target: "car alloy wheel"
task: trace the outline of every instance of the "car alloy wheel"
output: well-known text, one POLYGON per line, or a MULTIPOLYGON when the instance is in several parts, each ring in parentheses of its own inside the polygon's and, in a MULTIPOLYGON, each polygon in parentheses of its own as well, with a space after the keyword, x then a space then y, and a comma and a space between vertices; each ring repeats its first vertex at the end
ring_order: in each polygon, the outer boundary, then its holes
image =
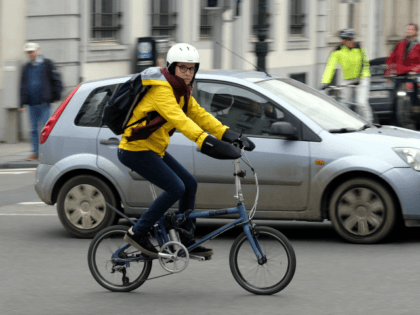
POLYGON ((86 184, 82 184, 72 188, 65 197, 64 206, 64 210, 67 218, 71 223, 74 226, 80 229, 92 229, 98 226, 104 219, 106 212, 106 208, 105 199, 102 193, 94 186, 86 184))
POLYGON ((57 200, 57 210, 59 218, 64 227, 74 236, 85 238, 92 238, 101 230, 115 223, 118 217, 114 211, 105 206, 107 202, 116 208, 116 199, 110 187, 102 180, 95 176, 89 175, 80 175, 69 179, 61 188, 57 200))
POLYGON ((366 236, 374 233, 382 226, 385 215, 385 207, 384 203, 375 192, 367 188, 353 188, 342 195, 337 204, 337 217, 343 227, 349 232, 359 236, 366 236))
POLYGON ((380 183, 368 178, 354 178, 343 183, 335 190, 330 200, 329 215, 334 227, 338 234, 348 241, 354 243, 376 243, 384 239, 392 230, 396 221, 396 213, 394 201, 390 192, 380 183))

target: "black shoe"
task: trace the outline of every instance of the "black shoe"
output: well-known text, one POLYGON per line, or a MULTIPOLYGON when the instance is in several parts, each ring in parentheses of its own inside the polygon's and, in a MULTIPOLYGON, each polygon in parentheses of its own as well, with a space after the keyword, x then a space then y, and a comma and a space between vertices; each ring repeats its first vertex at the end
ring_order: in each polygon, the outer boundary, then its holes
POLYGON ((125 236, 124 235, 124 240, 134 247, 141 251, 142 253, 147 255, 151 257, 158 257, 158 252, 155 247, 150 241, 147 234, 143 235, 135 235, 132 230, 132 226, 127 232, 125 236))
MULTIPOLYGON (((198 256, 206 257, 211 256, 214 254, 213 250, 211 249, 206 248, 202 246, 199 246, 188 252, 191 254, 198 256)), ((192 246, 195 242, 195 240, 193 239, 188 239, 181 243, 188 248, 188 247, 192 246)))

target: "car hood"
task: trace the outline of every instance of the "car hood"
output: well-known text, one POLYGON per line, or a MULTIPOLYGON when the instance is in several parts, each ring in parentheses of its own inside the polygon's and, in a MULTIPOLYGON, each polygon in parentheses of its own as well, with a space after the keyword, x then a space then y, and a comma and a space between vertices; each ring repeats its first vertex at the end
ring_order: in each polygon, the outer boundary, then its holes
POLYGON ((345 138, 354 140, 358 142, 364 142, 368 144, 374 145, 385 146, 390 148, 399 147, 409 147, 416 148, 420 149, 420 132, 415 131, 407 129, 396 127, 384 126, 380 128, 373 128, 367 129, 363 131, 341 134, 345 138))

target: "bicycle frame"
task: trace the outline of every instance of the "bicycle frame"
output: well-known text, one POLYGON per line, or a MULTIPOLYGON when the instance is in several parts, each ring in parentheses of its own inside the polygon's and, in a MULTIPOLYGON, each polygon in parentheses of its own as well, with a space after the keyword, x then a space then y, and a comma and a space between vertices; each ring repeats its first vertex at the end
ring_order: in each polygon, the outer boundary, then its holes
MULTIPOLYGON (((209 218, 214 216, 225 215, 239 214, 239 218, 232 222, 225 225, 213 232, 207 235, 197 242, 187 248, 190 251, 204 243, 215 238, 231 228, 242 225, 243 226, 243 230, 254 252, 259 263, 263 264, 263 259, 265 256, 258 242, 255 241, 253 235, 253 228, 243 203, 244 199, 243 198, 239 173, 239 159, 233 160, 236 192, 234 197, 237 201, 237 205, 235 208, 231 208, 219 210, 214 210, 198 212, 193 212, 188 215, 188 219, 209 218)), ((166 230, 164 216, 154 226, 154 234, 160 246, 170 241, 168 235, 168 231, 166 230)), ((156 259, 140 255, 130 259, 120 260, 128 265, 130 261, 135 261, 156 259)), ((122 213, 107 203, 107 206, 125 218, 134 225, 136 223, 122 213)), ((131 245, 127 244, 120 248, 113 254, 113 258, 117 259, 119 258, 118 254, 131 245)), ((153 196, 156 196, 153 186, 150 184, 153 196)), ((181 219, 184 215, 178 214, 175 218, 181 219)))

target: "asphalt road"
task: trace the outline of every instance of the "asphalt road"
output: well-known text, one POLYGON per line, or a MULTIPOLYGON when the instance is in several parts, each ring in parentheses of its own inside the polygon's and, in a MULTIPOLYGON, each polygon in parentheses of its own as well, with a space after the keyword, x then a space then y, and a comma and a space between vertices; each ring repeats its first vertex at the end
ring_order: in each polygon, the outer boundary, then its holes
MULTIPOLYGON (((234 229, 207 244, 216 251, 213 260, 205 262, 191 261, 187 269, 179 274, 148 281, 132 293, 112 293, 99 286, 90 274, 87 263, 87 252, 90 240, 73 238, 63 229, 55 211, 55 207, 41 204, 33 189, 34 173, 7 174, 0 169, 0 248, 1 252, 0 265, 2 269, 0 292, 0 314, 102 314, 310 314, 418 314, 420 309, 420 274, 418 270, 420 237, 419 229, 408 229, 401 232, 389 243, 377 245, 356 245, 346 243, 339 238, 329 223, 269 222, 256 222, 262 225, 269 225, 281 231, 292 241, 297 257, 297 267, 295 277, 286 289, 273 296, 256 296, 242 289, 234 280, 229 269, 228 257, 230 248, 240 230, 234 229)), ((227 222, 222 220, 211 221, 205 220, 198 223, 198 234, 203 235, 227 222)), ((151 277, 165 274, 158 263, 154 263, 151 277)))

